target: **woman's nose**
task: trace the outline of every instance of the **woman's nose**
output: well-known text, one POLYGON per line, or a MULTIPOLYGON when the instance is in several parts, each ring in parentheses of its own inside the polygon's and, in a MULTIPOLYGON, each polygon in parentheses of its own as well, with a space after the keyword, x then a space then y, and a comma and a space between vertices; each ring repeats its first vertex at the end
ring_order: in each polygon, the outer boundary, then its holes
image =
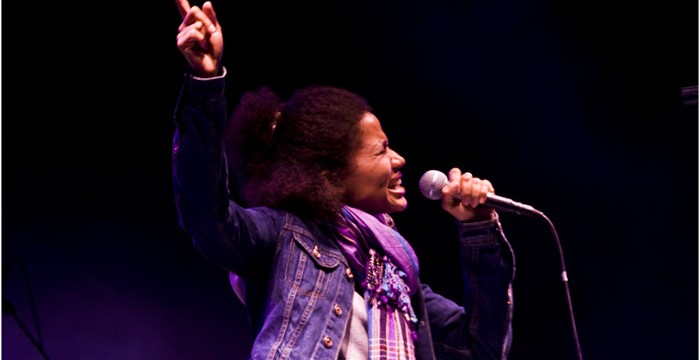
POLYGON ((392 155, 391 159, 392 163, 392 167, 397 168, 401 168, 405 163, 406 162, 404 158, 399 154, 395 151, 392 150, 392 155))

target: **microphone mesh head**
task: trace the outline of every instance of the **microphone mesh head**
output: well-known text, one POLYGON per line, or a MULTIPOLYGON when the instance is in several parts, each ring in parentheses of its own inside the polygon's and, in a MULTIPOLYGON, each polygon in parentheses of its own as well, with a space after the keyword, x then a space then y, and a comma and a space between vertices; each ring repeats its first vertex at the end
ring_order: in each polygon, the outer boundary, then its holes
POLYGON ((440 171, 434 170, 428 170, 420 179, 419 184, 419 188, 422 194, 429 199, 433 200, 437 200, 442 198, 442 188, 449 183, 446 175, 440 171))

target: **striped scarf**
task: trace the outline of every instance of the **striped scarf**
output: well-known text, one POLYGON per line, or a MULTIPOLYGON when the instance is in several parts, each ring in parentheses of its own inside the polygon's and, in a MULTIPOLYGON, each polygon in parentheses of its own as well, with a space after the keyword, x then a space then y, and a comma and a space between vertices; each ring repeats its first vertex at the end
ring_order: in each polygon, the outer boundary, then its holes
POLYGON ((415 360, 414 342, 417 336, 416 327, 418 320, 411 305, 410 297, 418 288, 418 260, 410 244, 396 231, 392 219, 388 214, 372 215, 348 206, 344 206, 336 224, 338 242, 354 273, 357 286, 363 291, 367 307, 367 320, 369 343, 369 359, 406 360, 415 360))

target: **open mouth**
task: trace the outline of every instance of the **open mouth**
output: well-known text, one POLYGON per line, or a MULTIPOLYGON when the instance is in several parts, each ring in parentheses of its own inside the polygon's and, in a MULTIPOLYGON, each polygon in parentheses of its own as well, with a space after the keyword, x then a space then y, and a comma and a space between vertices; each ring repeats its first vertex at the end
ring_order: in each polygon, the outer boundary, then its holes
POLYGON ((401 178, 402 176, 399 172, 397 175, 393 177, 391 182, 388 185, 389 190, 392 192, 398 192, 402 194, 403 194, 405 190, 404 189, 402 185, 402 181, 401 178))

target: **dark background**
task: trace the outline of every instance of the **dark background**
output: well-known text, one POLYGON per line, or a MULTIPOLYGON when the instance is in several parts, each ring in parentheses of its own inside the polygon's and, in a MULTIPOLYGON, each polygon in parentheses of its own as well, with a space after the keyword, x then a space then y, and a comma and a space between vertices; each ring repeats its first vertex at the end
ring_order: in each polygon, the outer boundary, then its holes
MULTIPOLYGON (((694 1, 637 2, 581 1, 410 1, 246 2, 213 1, 224 30, 229 95, 234 102, 240 91, 268 84, 285 96, 296 87, 319 82, 345 86, 366 96, 374 106, 394 149, 408 159, 404 170, 409 208, 394 218, 421 258, 422 279, 450 297, 457 290, 454 235, 450 218, 418 192, 417 181, 426 170, 458 167, 494 182, 498 194, 538 207, 552 221, 563 251, 580 344, 585 359, 696 359, 698 355, 698 7, 694 1)), ((228 285, 226 273, 200 257, 179 227, 171 194, 170 157, 172 114, 186 64, 174 45, 180 18, 173 2, 118 3, 77 1, 69 3, 3 3, 2 64, 2 355, 4 359, 42 359, 31 339, 37 339, 50 359, 244 359, 250 342, 244 313, 228 285)), ((576 359, 576 348, 563 285, 557 240, 545 219, 504 213, 500 216, 517 258, 512 359, 576 359)))

